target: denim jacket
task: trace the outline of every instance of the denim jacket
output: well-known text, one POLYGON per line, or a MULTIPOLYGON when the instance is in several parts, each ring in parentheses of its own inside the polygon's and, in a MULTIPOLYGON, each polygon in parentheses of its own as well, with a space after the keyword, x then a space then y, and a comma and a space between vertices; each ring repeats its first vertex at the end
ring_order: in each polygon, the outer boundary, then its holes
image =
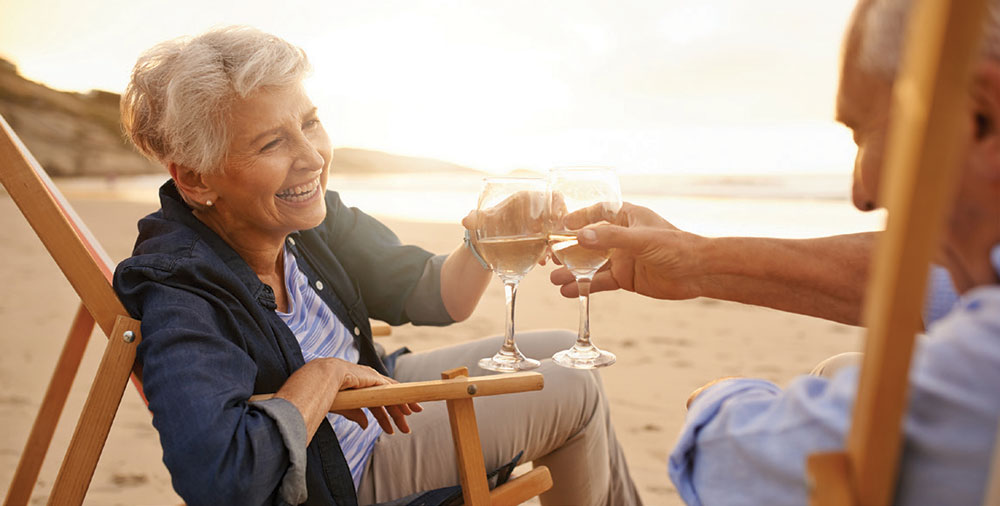
MULTIPOLYGON (((322 424, 305 450, 305 465, 293 466, 296 446, 278 412, 247 401, 251 395, 276 392, 304 361, 296 338, 275 312, 274 293, 227 243, 194 216, 170 180, 160 188, 161 209, 139 221, 139 235, 132 256, 117 266, 113 287, 132 317, 141 320, 143 338, 136 357, 143 369, 144 388, 175 489, 188 504, 285 504, 289 496, 279 492, 296 466, 307 491, 306 504, 357 504, 352 479, 335 434, 328 424, 322 424)), ((372 341, 369 316, 391 323, 451 324, 440 297, 440 269, 443 259, 415 246, 403 245, 387 227, 359 210, 346 207, 335 192, 326 193, 327 215, 320 227, 291 234, 285 241, 314 289, 355 336, 361 362, 386 375, 390 373, 372 341)))

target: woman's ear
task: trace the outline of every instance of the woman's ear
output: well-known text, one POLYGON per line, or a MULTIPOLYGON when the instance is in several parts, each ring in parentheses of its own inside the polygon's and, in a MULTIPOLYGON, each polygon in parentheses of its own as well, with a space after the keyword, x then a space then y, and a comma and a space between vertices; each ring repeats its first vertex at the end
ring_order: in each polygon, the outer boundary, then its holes
POLYGON ((199 172, 189 167, 171 162, 166 165, 171 177, 186 202, 193 207, 211 207, 218 198, 218 194, 214 191, 206 184, 204 176, 199 172))
POLYGON ((203 174, 189 167, 170 162, 167 168, 175 184, 187 203, 193 207, 200 208, 211 207, 218 198, 218 194, 207 185, 203 174))
POLYGON ((1000 182, 1000 63, 992 60, 986 60, 976 67, 973 83, 972 104, 973 110, 973 128, 972 159, 977 171, 989 180, 1000 182))

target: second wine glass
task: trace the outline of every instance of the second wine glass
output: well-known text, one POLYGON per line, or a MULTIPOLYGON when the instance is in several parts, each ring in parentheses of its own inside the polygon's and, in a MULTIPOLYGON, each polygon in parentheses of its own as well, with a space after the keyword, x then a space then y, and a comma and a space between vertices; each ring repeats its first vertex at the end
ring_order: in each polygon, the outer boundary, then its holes
POLYGON ((541 362, 525 357, 517 348, 514 337, 514 310, 517 288, 520 281, 538 262, 545 253, 547 244, 546 227, 547 210, 546 179, 537 178, 494 177, 484 179, 476 214, 476 224, 477 250, 504 284, 506 303, 506 316, 505 337, 501 350, 492 357, 480 360, 478 364, 481 368, 503 372, 511 372, 536 368, 541 362))
POLYGON ((578 244, 577 235, 583 228, 603 223, 614 223, 618 212, 623 205, 617 175, 611 168, 553 168, 549 177, 550 248, 555 256, 576 277, 580 303, 579 329, 577 341, 572 348, 556 353, 553 357, 554 362, 565 367, 581 369, 589 369, 612 365, 617 359, 613 353, 600 349, 591 342, 589 323, 589 303, 590 285, 594 276, 610 257, 611 251, 584 248, 578 244))

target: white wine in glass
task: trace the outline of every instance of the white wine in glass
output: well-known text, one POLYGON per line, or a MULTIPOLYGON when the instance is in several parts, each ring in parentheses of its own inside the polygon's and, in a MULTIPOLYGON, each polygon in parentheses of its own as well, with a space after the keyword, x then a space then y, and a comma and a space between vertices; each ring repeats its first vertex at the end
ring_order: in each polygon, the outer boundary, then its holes
POLYGON ((544 256, 547 246, 546 224, 547 214, 547 180, 539 178, 517 178, 498 177, 484 179, 475 216, 476 232, 476 248, 504 284, 506 307, 505 338, 500 351, 492 357, 481 359, 478 364, 481 368, 502 372, 514 372, 538 367, 541 362, 525 357, 517 348, 514 336, 514 311, 517 288, 520 281, 539 261, 544 256))
POLYGON ((590 249, 579 246, 576 231, 564 231, 557 233, 551 233, 548 238, 553 252, 564 266, 568 268, 574 275, 587 275, 589 272, 591 276, 599 270, 609 258, 611 253, 611 249, 590 249))
POLYGON ((598 348, 591 340, 589 325, 589 305, 590 285, 594 276, 610 257, 611 250, 588 249, 578 244, 577 233, 584 228, 606 223, 613 223, 622 205, 619 183, 616 173, 612 169, 583 167, 553 169, 549 175, 549 247, 558 260, 575 276, 579 290, 580 314, 578 337, 573 347, 555 354, 552 360, 561 366, 580 369, 589 369, 613 365, 617 357, 612 353, 598 348))

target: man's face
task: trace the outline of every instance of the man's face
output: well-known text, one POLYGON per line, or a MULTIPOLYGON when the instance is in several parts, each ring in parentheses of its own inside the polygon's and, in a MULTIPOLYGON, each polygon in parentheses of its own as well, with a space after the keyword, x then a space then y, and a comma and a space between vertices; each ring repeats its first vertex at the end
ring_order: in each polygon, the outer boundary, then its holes
MULTIPOLYGON (((995 63, 984 63, 977 66, 977 80, 961 137, 961 154, 952 170, 960 171, 956 192, 946 225, 946 231, 937 260, 948 267, 960 291, 979 284, 996 282, 996 276, 988 261, 988 249, 1000 243, 1000 136, 995 126, 1000 115, 1000 70, 995 63), (975 127, 976 121, 983 121, 985 126, 975 127)), ((879 188, 890 122, 891 82, 861 68, 858 64, 860 41, 859 31, 853 29, 848 33, 837 101, 837 119, 852 130, 858 150, 854 166, 853 203, 859 209, 865 211, 885 206, 879 199, 879 188)), ((863 10, 855 21, 865 18, 863 10)))
POLYGON ((854 178, 852 192, 853 203, 859 210, 868 211, 879 207, 883 203, 878 202, 878 190, 881 168, 886 145, 886 136, 889 125, 889 106, 891 98, 891 83, 875 76, 859 67, 856 60, 857 46, 849 40, 837 98, 837 120, 852 130, 854 141, 858 148, 854 167, 854 178))

